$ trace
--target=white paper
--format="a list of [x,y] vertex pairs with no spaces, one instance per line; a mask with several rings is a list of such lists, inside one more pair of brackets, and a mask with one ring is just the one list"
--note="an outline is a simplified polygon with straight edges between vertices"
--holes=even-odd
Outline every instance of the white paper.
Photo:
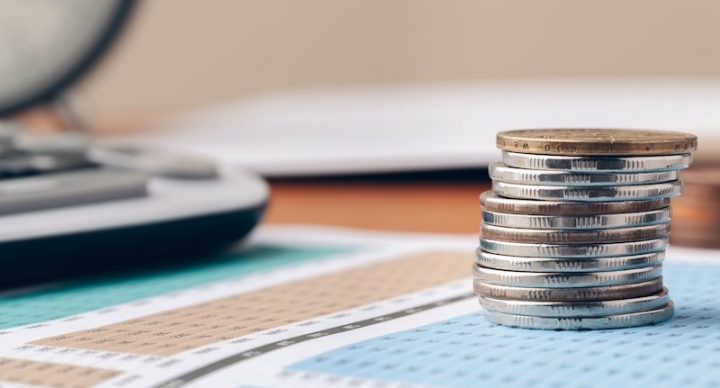
[[494,136],[498,131],[515,128],[568,127],[606,127],[668,129],[694,132],[700,136],[700,150],[717,141],[720,122],[720,81],[695,79],[553,79],[545,80],[434,85],[387,86],[304,90],[273,93],[246,100],[222,104],[151,125],[140,135],[117,138],[113,142],[139,142],[197,153],[240,165],[268,176],[320,175],[444,169],[486,166],[498,157]]

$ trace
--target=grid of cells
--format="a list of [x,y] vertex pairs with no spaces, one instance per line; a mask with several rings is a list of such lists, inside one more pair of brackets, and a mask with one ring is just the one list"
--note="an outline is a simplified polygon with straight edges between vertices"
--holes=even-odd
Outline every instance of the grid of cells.
[[383,262],[283,284],[258,290],[100,327],[38,340],[33,344],[41,345],[138,354],[167,356],[261,331],[361,306],[436,286],[470,276],[472,256],[465,252],[429,252],[401,257],[388,262]]
[[575,332],[545,331],[509,328],[487,323],[479,312],[410,330],[387,335],[334,350],[292,366],[291,370],[304,375],[311,383],[312,377],[334,379],[341,377],[362,380],[367,379],[399,383],[448,386],[508,386],[529,387],[608,386],[720,386],[720,301],[717,297],[717,288],[720,283],[720,266],[667,264],[665,271],[666,282],[676,303],[676,314],[672,321],[659,325],[625,329]]
[[0,375],[3,380],[12,383],[35,386],[49,386],[61,388],[77,388],[93,386],[118,375],[122,372],[98,368],[34,361],[6,358],[0,358]]
[[317,247],[294,248],[278,246],[255,246],[238,253],[216,258],[209,258],[198,263],[131,273],[123,275],[83,280],[18,294],[0,296],[0,329],[33,324],[49,320],[59,319],[93,310],[110,307],[115,305],[224,280],[251,275],[288,266],[316,260],[323,260],[342,253],[347,253],[350,249]]

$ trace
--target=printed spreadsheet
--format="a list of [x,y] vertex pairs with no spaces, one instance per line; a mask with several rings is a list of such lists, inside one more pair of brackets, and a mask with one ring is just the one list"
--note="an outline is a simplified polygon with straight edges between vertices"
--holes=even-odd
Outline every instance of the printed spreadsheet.
[[720,280],[720,254],[710,251],[670,248],[663,276],[677,306],[675,318],[665,324],[631,329],[575,332],[538,331],[502,327],[486,322],[472,291],[472,267],[475,236],[411,235],[303,227],[262,228],[249,243],[226,255],[172,268],[44,286],[0,295],[0,387],[27,386],[87,387],[262,386],[542,386],[553,387],[631,385],[642,386],[720,386],[720,303],[715,293]]

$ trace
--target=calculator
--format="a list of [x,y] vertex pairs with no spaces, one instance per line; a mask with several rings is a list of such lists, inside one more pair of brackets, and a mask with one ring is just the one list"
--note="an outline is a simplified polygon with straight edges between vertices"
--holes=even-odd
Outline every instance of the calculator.
[[219,165],[201,158],[135,146],[96,146],[76,135],[67,136],[51,135],[39,140],[20,131],[13,136],[5,131],[0,156],[0,266],[0,285],[5,286],[105,271],[129,270],[184,261],[212,255],[242,240],[260,221],[269,199],[269,187],[260,177],[235,167]]
[[[208,259],[229,246],[240,243],[259,222],[269,199],[268,185],[258,176],[233,166],[217,165],[212,161],[164,150],[148,149],[138,145],[104,146],[96,144],[88,134],[92,130],[73,107],[69,89],[95,66],[118,38],[137,7],[137,0],[33,0],[0,2],[0,98],[0,289],[108,271],[147,270],[153,266],[179,265],[189,260]],[[38,135],[17,124],[17,116],[35,108],[56,109],[65,122],[65,134]]]

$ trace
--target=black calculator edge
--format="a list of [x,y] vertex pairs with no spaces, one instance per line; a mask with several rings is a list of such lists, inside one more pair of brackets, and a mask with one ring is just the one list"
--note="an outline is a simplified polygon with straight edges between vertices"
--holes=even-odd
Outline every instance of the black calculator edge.
[[138,270],[159,265],[175,264],[215,254],[245,238],[261,220],[268,204],[264,202],[253,207],[186,218],[99,230],[4,242],[0,242],[0,290],[58,280],[67,280],[133,268]]

